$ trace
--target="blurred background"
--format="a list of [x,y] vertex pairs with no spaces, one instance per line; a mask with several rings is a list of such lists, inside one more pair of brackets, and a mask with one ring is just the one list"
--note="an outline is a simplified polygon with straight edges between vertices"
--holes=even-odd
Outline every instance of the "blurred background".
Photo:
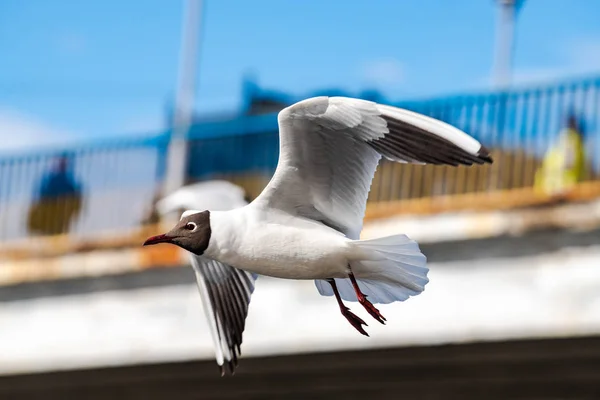
[[[404,1],[146,0],[87,2],[70,0],[0,0],[0,399],[140,398],[251,399],[381,398],[436,399],[600,399],[600,13],[597,0],[408,0]],[[358,335],[340,314],[334,299],[319,296],[313,283],[259,278],[250,306],[240,366],[234,378],[220,378],[193,273],[183,252],[173,246],[141,247],[146,236],[164,231],[183,208],[224,207],[256,197],[272,176],[278,157],[277,111],[295,102],[315,95],[344,95],[398,106],[443,120],[468,132],[492,150],[494,165],[456,168],[381,163],[371,187],[363,238],[405,233],[418,241],[429,260],[431,281],[422,295],[402,303],[380,306],[388,325],[369,323],[370,338]]]

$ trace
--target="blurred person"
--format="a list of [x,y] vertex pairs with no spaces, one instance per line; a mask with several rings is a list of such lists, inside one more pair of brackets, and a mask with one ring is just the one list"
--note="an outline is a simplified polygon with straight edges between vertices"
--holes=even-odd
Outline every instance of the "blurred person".
[[569,191],[577,183],[583,181],[587,174],[585,147],[584,144],[584,134],[575,116],[572,113],[567,120],[567,126],[559,135],[556,144],[547,151],[541,167],[536,172],[535,177],[534,188],[537,193],[549,195],[563,195]]
[[69,159],[65,154],[56,159],[50,170],[42,177],[33,203],[30,209],[28,217],[28,229],[31,234],[55,235],[67,233],[69,231],[72,221],[80,214],[82,206],[82,193],[81,184],[76,181],[69,164]]

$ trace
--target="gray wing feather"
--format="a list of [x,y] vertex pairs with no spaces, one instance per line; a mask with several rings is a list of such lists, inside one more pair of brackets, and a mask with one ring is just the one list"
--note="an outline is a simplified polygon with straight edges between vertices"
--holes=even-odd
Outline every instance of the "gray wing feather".
[[241,347],[248,309],[257,275],[230,266],[203,256],[191,255],[192,265],[196,274],[198,285],[202,299],[204,308],[215,346],[217,362],[221,367],[225,364],[231,374],[235,371],[241,351]]

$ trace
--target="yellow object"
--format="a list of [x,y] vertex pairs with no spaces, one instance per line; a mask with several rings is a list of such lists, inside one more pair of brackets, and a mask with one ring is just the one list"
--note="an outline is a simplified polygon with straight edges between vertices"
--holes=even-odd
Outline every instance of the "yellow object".
[[82,200],[80,196],[70,196],[53,199],[42,200],[33,204],[29,211],[28,218],[28,228],[30,233],[46,235],[57,235],[67,233],[74,218],[78,216],[82,207]]
[[536,172],[534,186],[535,192],[551,195],[562,193],[568,190],[575,184],[583,179],[585,172],[585,156],[583,142],[581,136],[573,129],[567,129],[561,133],[558,143],[553,147],[549,149],[544,158],[541,168]]

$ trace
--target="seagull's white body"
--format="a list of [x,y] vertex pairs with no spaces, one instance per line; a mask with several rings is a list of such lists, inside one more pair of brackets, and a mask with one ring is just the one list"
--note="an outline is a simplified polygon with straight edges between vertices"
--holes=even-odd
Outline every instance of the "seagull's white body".
[[315,221],[290,215],[279,211],[272,212],[254,203],[239,209],[227,212],[211,212],[211,226],[214,226],[208,248],[204,255],[225,263],[256,274],[289,279],[323,279],[347,276],[349,258],[352,252],[351,241],[339,232]]
[[[405,300],[422,292],[428,281],[426,260],[417,243],[402,235],[369,240],[359,240],[369,189],[379,161],[383,157],[400,163],[467,165],[492,162],[488,152],[478,141],[451,125],[410,111],[357,99],[338,97],[315,97],[292,105],[279,112],[280,153],[277,169],[269,184],[252,203],[231,211],[210,211],[210,239],[203,256],[193,256],[192,260],[217,348],[217,361],[221,366],[226,360],[230,366],[236,361],[248,307],[257,274],[289,279],[314,279],[320,295],[337,296],[342,312],[352,322],[340,299],[357,302],[358,289],[350,281],[355,278],[361,291],[373,303],[388,303]],[[183,218],[199,211],[185,211]]]

